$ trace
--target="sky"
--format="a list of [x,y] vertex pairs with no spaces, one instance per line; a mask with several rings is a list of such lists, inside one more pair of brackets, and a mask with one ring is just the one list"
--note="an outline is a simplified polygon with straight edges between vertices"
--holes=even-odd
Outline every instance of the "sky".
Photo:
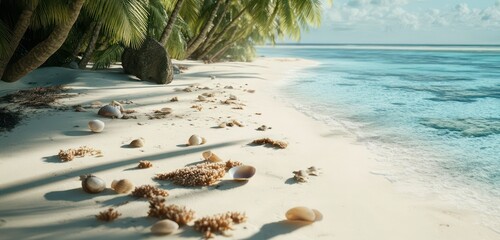
[[324,9],[321,27],[303,32],[300,43],[357,43],[396,44],[500,44],[500,0],[334,0],[333,5]]

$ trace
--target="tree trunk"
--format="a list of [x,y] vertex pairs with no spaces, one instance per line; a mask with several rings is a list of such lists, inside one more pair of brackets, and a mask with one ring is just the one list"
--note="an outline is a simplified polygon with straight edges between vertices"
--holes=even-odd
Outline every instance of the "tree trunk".
[[7,68],[2,80],[9,82],[13,82],[18,80],[27,74],[40,66],[53,54],[59,49],[66,39],[68,34],[79,15],[80,11],[85,0],[73,0],[69,7],[70,13],[70,17],[67,22],[57,25],[46,39],[38,44],[26,55],[12,65]]
[[89,36],[92,34],[92,31],[95,27],[96,22],[92,22],[90,26],[86,29],[83,35],[79,40],[77,44],[77,45],[73,51],[71,57],[73,62],[74,61],[75,61],[78,56],[78,55],[83,44],[88,37]]
[[221,6],[222,0],[217,0],[216,6],[214,8],[211,12],[209,18],[202,28],[200,32],[194,41],[188,47],[186,51],[185,56],[188,57],[195,51],[204,40],[217,14],[220,4]]
[[177,0],[175,7],[170,16],[166,26],[165,27],[159,42],[163,46],[165,46],[169,38],[178,15],[180,10],[181,10],[184,0]]
[[212,42],[198,57],[198,59],[202,59],[203,58],[216,46],[221,42],[223,36],[228,32],[231,27],[235,25],[237,21],[244,13],[248,8],[250,6],[248,5],[243,9],[242,9],[234,19],[227,25],[224,28],[221,32]]
[[37,1],[32,4],[27,4],[21,13],[14,27],[12,38],[9,44],[7,55],[6,54],[5,58],[0,59],[0,79],[4,79],[2,77],[10,60],[14,54],[16,49],[30,24],[31,17],[38,3]]
[[208,43],[211,41],[217,30],[222,22],[227,11],[229,7],[230,0],[226,0],[226,2],[225,2],[219,18],[217,20],[212,28],[209,32],[202,46],[200,47],[201,51],[203,53],[208,46]]
[[80,69],[85,69],[87,65],[90,60],[95,49],[96,43],[99,37],[100,31],[103,23],[99,22],[97,23],[96,23],[94,28],[93,31],[92,36],[84,54],[81,60],[78,64]]

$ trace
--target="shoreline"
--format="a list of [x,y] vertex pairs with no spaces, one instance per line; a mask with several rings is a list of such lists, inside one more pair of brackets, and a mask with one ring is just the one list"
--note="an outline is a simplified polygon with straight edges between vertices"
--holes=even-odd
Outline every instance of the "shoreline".
[[[156,220],[146,217],[147,201],[134,199],[130,196],[106,190],[104,194],[90,195],[83,192],[76,178],[81,173],[94,173],[110,183],[113,179],[128,178],[137,186],[144,184],[160,185],[171,193],[166,202],[187,206],[195,210],[197,218],[226,211],[245,211],[248,216],[248,222],[235,226],[232,237],[217,236],[216,239],[329,239],[333,238],[344,239],[496,239],[500,235],[478,224],[477,213],[464,211],[435,200],[423,200],[398,192],[385,178],[371,174],[370,170],[377,165],[368,149],[347,134],[331,133],[328,127],[298,111],[285,101],[276,92],[286,79],[290,70],[299,71],[315,63],[297,59],[282,59],[260,58],[250,63],[219,63],[206,65],[198,62],[183,61],[189,68],[169,85],[163,86],[138,81],[116,71],[85,71],[65,69],[40,69],[29,75],[29,79],[64,78],[79,96],[61,101],[66,105],[87,104],[96,100],[107,103],[113,100],[132,100],[125,108],[138,110],[138,119],[103,119],[97,116],[94,109],[84,113],[49,111],[31,118],[13,130],[0,136],[3,146],[0,150],[2,169],[0,173],[5,179],[0,186],[0,215],[4,221],[0,228],[10,238],[20,238],[36,235],[40,238],[64,238],[68,230],[75,231],[73,237],[81,239],[107,235],[112,237],[132,239],[150,237],[149,228]],[[203,150],[212,150],[220,156],[255,166],[258,173],[247,184],[240,186],[222,182],[219,187],[185,188],[150,179],[157,173],[173,170],[199,161]],[[302,205],[318,209],[324,214],[324,220],[307,226],[297,226],[284,221],[284,214],[288,208]],[[87,145],[103,149],[104,158],[78,158],[71,162],[61,163],[54,157],[58,150]],[[306,183],[296,184],[291,179],[293,171],[312,166],[322,167],[323,173]],[[206,91],[198,90],[189,93],[173,90],[186,88],[195,83],[218,92],[216,102],[196,102],[196,96]],[[260,136],[289,142],[288,148],[281,151],[247,144]],[[91,216],[113,205],[124,214],[113,223],[102,224]],[[144,114],[163,107],[172,107],[175,117],[149,121]],[[89,134],[85,123],[93,119],[102,119],[107,125],[103,133]],[[207,144],[196,147],[181,147],[192,133],[207,137]],[[223,119],[236,119],[244,123],[245,127],[221,129],[213,128]],[[235,94],[244,105],[242,110],[219,104],[230,94]],[[122,147],[136,137],[146,138],[146,146],[141,149],[127,149]],[[171,237],[198,239],[202,235],[192,230],[184,230]],[[151,160],[155,166],[151,169],[134,170],[138,160]],[[271,126],[271,130],[260,132],[254,129],[263,124]],[[200,112],[189,107],[198,104],[204,106]],[[179,95],[179,102],[171,103],[168,99]],[[243,90],[253,89],[255,94]],[[231,84],[234,89],[224,89]],[[41,223],[40,219],[51,219]]]

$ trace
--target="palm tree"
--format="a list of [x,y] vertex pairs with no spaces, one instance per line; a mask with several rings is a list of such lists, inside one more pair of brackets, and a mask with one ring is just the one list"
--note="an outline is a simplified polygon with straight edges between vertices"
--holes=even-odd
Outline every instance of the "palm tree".
[[8,58],[2,58],[7,64],[2,76],[3,81],[11,82],[15,81],[40,66],[60,48],[66,40],[69,33],[81,12],[88,17],[99,20],[102,24],[102,31],[109,41],[116,43],[119,42],[128,46],[139,46],[145,36],[146,28],[147,13],[146,8],[147,0],[94,0],[90,1],[80,0],[71,0],[68,6],[64,1],[56,0],[31,1],[25,0],[33,5],[21,4],[24,2],[11,0],[2,2],[2,15],[1,19],[3,23],[8,22],[8,19],[16,16],[15,9],[22,7],[25,9],[35,9],[29,18],[21,14],[18,21],[28,19],[30,24],[23,32],[17,26],[25,26],[23,25],[17,25],[11,29],[13,33],[19,33],[20,37],[27,31],[40,33],[44,36],[42,41],[37,41],[29,37],[23,38],[15,45],[17,35],[12,34],[12,38],[5,38],[8,44],[14,46],[13,48],[27,53],[22,53],[22,57],[12,55]]
[[169,38],[178,15],[181,9],[184,2],[184,0],[177,0],[176,4],[174,9],[169,17],[167,24],[164,29],[161,37],[159,41],[163,46],[166,44]]
[[[192,38],[188,44],[188,46],[185,53],[185,56],[188,57],[196,50],[205,39],[207,34],[210,29],[217,14],[218,10],[220,6],[223,2],[223,0],[216,0],[215,4],[211,9],[209,13],[207,21],[204,23],[199,33],[196,37]],[[205,1],[210,3],[210,0]]]

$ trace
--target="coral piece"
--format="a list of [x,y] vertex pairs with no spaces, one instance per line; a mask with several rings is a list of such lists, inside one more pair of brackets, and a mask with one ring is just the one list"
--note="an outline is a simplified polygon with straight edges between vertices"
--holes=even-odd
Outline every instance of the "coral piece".
[[242,165],[242,162],[232,161],[228,161],[226,162],[206,162],[183,168],[168,173],[162,174],[157,174],[156,179],[163,180],[169,180],[179,185],[184,186],[208,186],[213,184],[219,181],[231,167]]
[[168,219],[173,221],[182,226],[187,224],[194,219],[195,211],[176,205],[172,204],[167,206],[165,204],[165,198],[153,198],[149,200],[150,205],[149,207],[148,216],[163,219]]
[[294,174],[294,178],[297,182],[301,183],[309,181],[308,180],[308,173],[304,170],[299,170],[297,171],[293,171],[292,173]]
[[131,194],[133,196],[141,198],[146,198],[150,199],[159,196],[167,197],[169,195],[167,191],[150,185],[143,185],[139,187],[135,187]]
[[74,149],[60,150],[59,154],[58,152],[58,157],[64,162],[68,161],[72,161],[75,157],[83,157],[87,155],[95,156],[97,155],[98,156],[102,155],[102,154],[101,150],[95,149],[85,146],[81,146],[80,148]]
[[170,108],[163,108],[159,110],[154,110],[153,114],[146,114],[147,117],[148,115],[149,120],[158,119],[162,119],[166,118],[169,114],[171,114],[173,110]]
[[200,111],[204,108],[200,105],[195,105],[191,106],[191,108],[195,108],[196,110]]
[[280,148],[283,149],[287,147],[288,145],[289,144],[283,141],[275,140],[268,138],[261,138],[263,139],[258,139],[253,141],[252,144],[263,145],[269,145],[276,148]]
[[138,168],[142,169],[149,168],[153,167],[153,164],[149,161],[145,160],[141,160],[138,165]]
[[194,229],[198,231],[203,233],[203,236],[207,239],[213,237],[214,233],[219,233],[224,234],[228,230],[232,230],[232,223],[238,224],[246,221],[247,217],[244,213],[234,212],[228,212],[223,214],[217,214],[212,216],[204,217],[195,221],[194,224]]
[[109,222],[114,220],[120,216],[121,216],[121,213],[119,213],[115,210],[113,208],[109,208],[107,211],[103,211],[96,215],[94,216],[99,220]]

